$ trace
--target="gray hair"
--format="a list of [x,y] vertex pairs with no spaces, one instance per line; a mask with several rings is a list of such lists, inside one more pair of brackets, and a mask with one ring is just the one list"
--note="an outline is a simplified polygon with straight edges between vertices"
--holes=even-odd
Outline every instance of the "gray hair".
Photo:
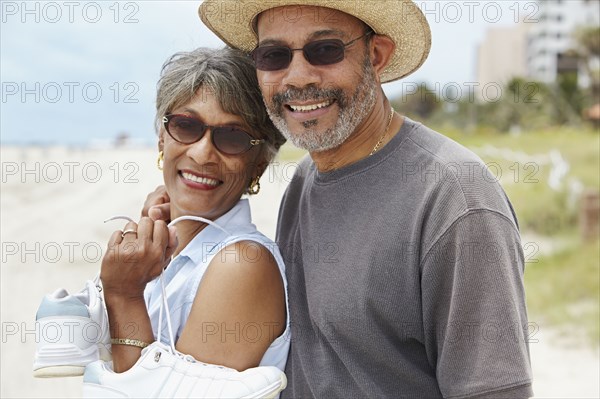
[[228,113],[240,116],[249,127],[262,138],[267,141],[263,153],[268,162],[272,161],[280,147],[284,144],[286,140],[272,123],[266,111],[258,83],[255,67],[250,57],[241,51],[225,47],[220,49],[199,48],[189,52],[179,52],[170,57],[162,67],[161,76],[157,86],[156,111],[156,117],[155,121],[157,132],[163,129],[162,118],[176,108],[188,103],[202,86],[209,88],[224,111]]

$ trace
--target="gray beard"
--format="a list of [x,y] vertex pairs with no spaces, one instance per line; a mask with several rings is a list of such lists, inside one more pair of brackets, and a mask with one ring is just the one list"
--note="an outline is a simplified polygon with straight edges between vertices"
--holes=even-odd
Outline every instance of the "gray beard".
[[[304,89],[289,89],[273,96],[271,107],[265,102],[268,114],[276,127],[293,145],[311,152],[320,152],[339,147],[353,134],[358,126],[367,116],[375,106],[377,94],[376,77],[368,56],[363,64],[363,77],[350,99],[341,89],[318,89],[314,86],[310,86]],[[315,119],[303,123],[304,129],[300,134],[293,134],[290,130],[284,116],[284,103],[294,100],[298,101],[317,100],[336,100],[339,108],[339,117],[334,127],[321,131],[319,127],[319,121]]]

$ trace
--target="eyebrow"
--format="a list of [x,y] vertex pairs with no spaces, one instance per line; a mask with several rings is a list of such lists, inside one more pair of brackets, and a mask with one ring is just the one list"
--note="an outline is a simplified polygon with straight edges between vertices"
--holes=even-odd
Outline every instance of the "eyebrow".
[[[344,32],[339,30],[331,29],[322,30],[316,31],[310,34],[307,39],[306,43],[326,37],[337,36],[341,38],[345,38],[350,37]],[[258,46],[286,45],[287,43],[285,41],[278,39],[266,39],[259,42]]]
[[317,31],[309,35],[309,40],[313,40],[328,36],[337,36],[342,38],[346,38],[350,36],[349,35],[343,31],[331,29],[326,29],[328,30],[323,30]]

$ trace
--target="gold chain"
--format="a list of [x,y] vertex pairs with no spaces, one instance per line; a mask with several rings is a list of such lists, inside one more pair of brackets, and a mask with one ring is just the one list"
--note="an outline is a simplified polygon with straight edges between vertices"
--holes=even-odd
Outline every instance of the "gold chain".
[[384,138],[386,137],[389,130],[393,121],[394,111],[393,107],[391,107],[389,121],[387,126],[386,129],[381,137],[374,147],[369,156],[373,155],[379,148],[383,142]]

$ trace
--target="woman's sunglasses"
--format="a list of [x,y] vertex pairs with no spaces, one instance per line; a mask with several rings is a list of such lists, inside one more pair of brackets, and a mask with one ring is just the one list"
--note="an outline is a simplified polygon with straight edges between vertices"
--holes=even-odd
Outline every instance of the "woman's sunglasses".
[[302,48],[293,49],[285,46],[260,46],[251,52],[252,57],[258,70],[267,71],[276,71],[286,69],[291,64],[293,52],[302,50],[305,58],[311,65],[331,65],[341,62],[345,56],[345,48],[349,46],[360,39],[373,33],[374,31],[370,30],[363,35],[346,43],[338,39],[332,39],[318,40],[308,43]]
[[184,115],[176,114],[171,114],[163,117],[163,124],[168,134],[176,141],[183,144],[191,144],[199,141],[204,135],[208,128],[211,130],[211,137],[212,143],[217,150],[228,155],[239,155],[249,150],[254,146],[264,143],[265,139],[255,139],[247,132],[237,127],[229,126],[211,126],[204,123],[199,119]]

